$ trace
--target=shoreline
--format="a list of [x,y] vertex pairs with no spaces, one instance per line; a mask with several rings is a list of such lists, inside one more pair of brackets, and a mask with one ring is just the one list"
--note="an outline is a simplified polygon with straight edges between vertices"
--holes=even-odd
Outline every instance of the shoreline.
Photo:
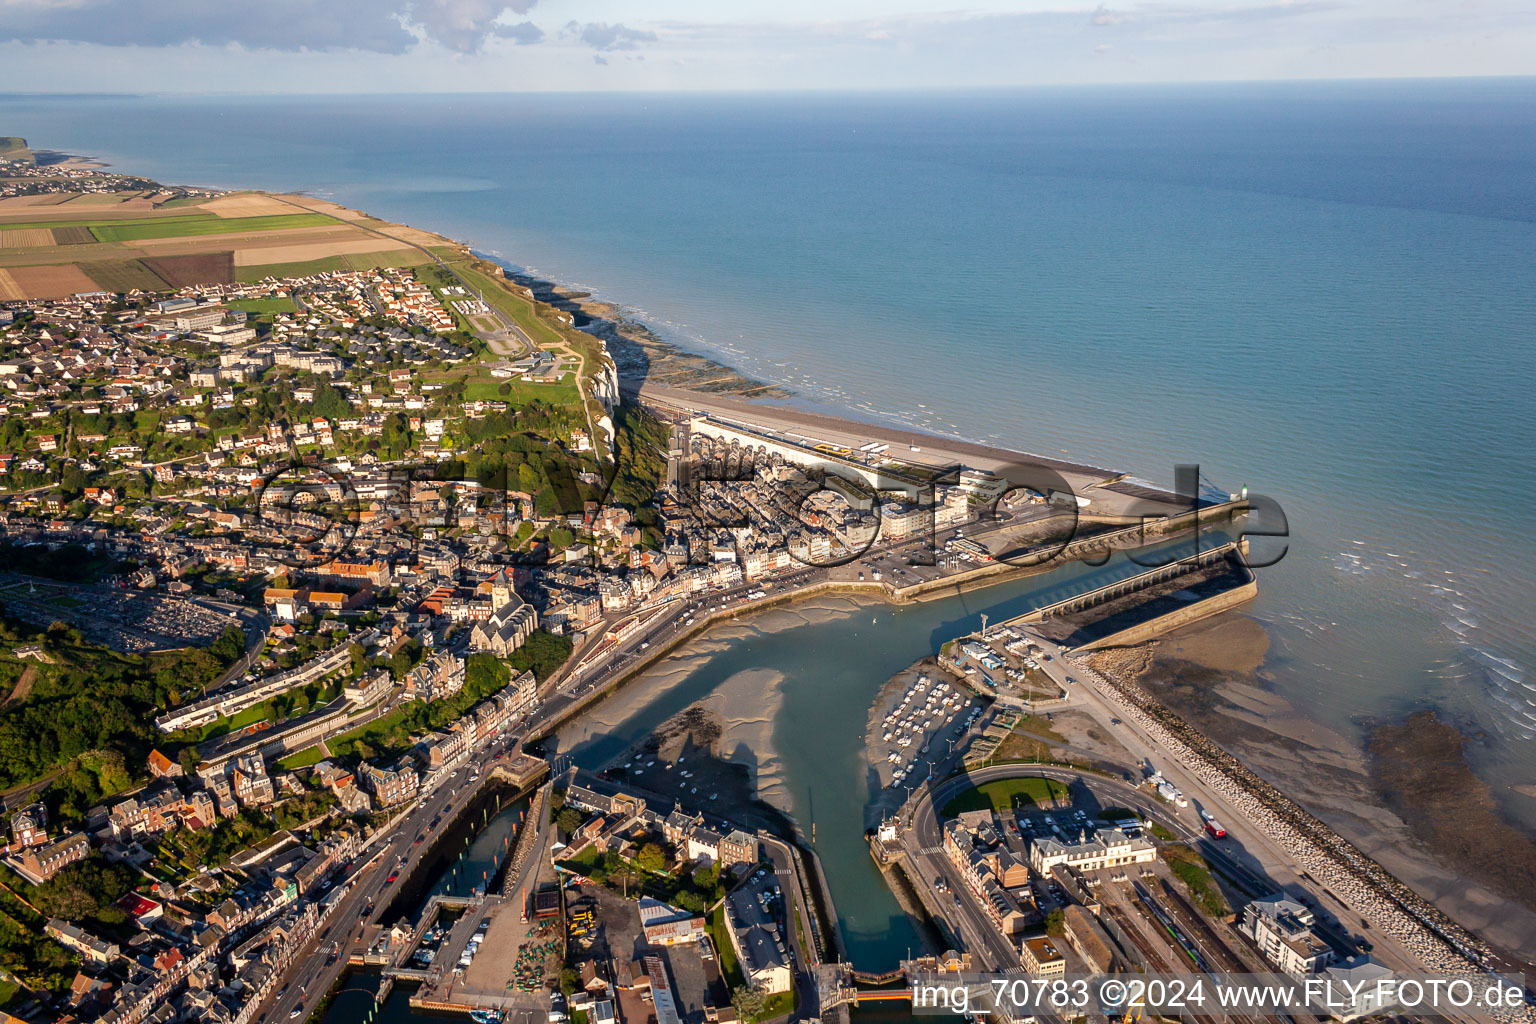
[[[1124,692],[1143,694],[1178,717],[1184,728],[1211,744],[1373,861],[1397,881],[1458,926],[1506,954],[1528,961],[1536,947],[1536,907],[1516,896],[1509,880],[1511,855],[1491,866],[1418,826],[1386,795],[1407,785],[1414,792],[1449,773],[1449,759],[1422,765],[1394,783],[1385,778],[1370,747],[1385,729],[1392,737],[1396,756],[1413,764],[1427,738],[1438,735],[1445,744],[1455,727],[1442,721],[1411,723],[1416,715],[1367,729],[1361,743],[1325,727],[1265,687],[1263,625],[1243,613],[1227,613],[1144,643],[1080,655],[1084,663]],[[1463,763],[1452,792],[1429,799],[1422,812],[1430,817],[1461,812],[1472,825],[1462,842],[1492,831],[1494,822],[1522,837],[1518,843],[1506,834],[1498,838],[1505,848],[1518,847],[1528,864],[1536,854],[1536,843],[1477,801],[1486,788]]]
[[[465,249],[472,256],[500,268],[509,284],[529,289],[537,299],[574,317],[578,313],[604,325],[622,345],[637,346],[642,343],[621,333],[624,320],[649,336],[649,344],[716,371],[742,387],[742,394],[728,388],[715,393],[651,384],[652,389],[694,394],[703,397],[754,401],[746,393],[757,392],[754,410],[759,415],[777,408],[798,413],[802,420],[827,423],[832,430],[850,425],[877,429],[902,443],[925,442],[934,450],[966,454],[999,468],[1023,461],[1063,472],[1102,477],[1126,492],[1141,491],[1155,500],[1166,500],[1170,493],[1125,473],[1078,462],[997,447],[973,438],[921,431],[890,421],[857,419],[857,409],[838,409],[838,415],[831,416],[784,383],[758,381],[709,355],[663,338],[631,307],[619,300],[599,299],[593,291],[565,285],[474,242],[455,238],[345,204],[336,195],[322,196],[301,187],[279,192],[264,188],[180,184],[168,186],[234,195],[243,194],[302,197],[373,220],[429,234]],[[635,378],[620,374],[620,392],[631,391],[642,399],[647,380],[631,388]],[[64,153],[68,160],[97,161],[95,157]],[[606,333],[585,332],[603,342],[612,341]],[[783,399],[783,406],[759,401],[764,398]],[[127,171],[113,172],[131,178]],[[113,165],[100,160],[103,168]]]
[[[1241,710],[1252,719],[1249,724],[1270,732],[1277,736],[1299,741],[1297,736],[1289,736],[1274,729],[1273,724],[1273,718],[1279,709],[1272,706],[1266,706],[1260,691],[1245,694],[1247,699],[1246,706],[1241,706]],[[948,441],[951,447],[958,451],[972,451],[992,457],[1004,454],[1004,450],[994,448],[975,442],[964,440],[954,440],[946,439],[939,435],[933,435],[914,432],[907,428],[887,427],[882,424],[879,429],[893,437],[931,438],[941,441]],[[1004,582],[1013,577],[1009,574],[1000,574],[999,576],[971,581],[958,582],[953,585],[954,592],[963,592],[967,590],[980,590],[981,588]],[[677,350],[704,360],[710,365],[736,375],[737,379],[748,385],[754,385],[758,383],[715,361],[698,353],[686,353],[685,349],[668,342],[658,340],[659,344],[667,345]],[[1057,460],[1050,460],[1064,467],[1069,467],[1075,471],[1107,472],[1095,468]],[[601,707],[605,700],[584,708],[580,714],[584,717],[588,713]],[[721,394],[735,401],[746,402],[752,400],[744,397],[735,397],[735,393],[727,391]],[[579,308],[587,308],[585,304],[577,300],[578,293],[574,290],[570,290],[570,301],[574,301]],[[770,609],[749,609],[741,613],[748,616],[772,610]],[[644,398],[646,385],[642,383],[635,393],[638,397]],[[934,592],[933,597],[943,596],[948,593],[950,588],[945,588]],[[627,685],[625,680],[621,679],[614,686],[615,691]],[[546,282],[552,289],[559,290],[564,287],[554,282]],[[1236,720],[1241,720],[1243,716],[1229,711],[1228,716]],[[624,307],[614,304],[605,304],[622,313]],[[1298,723],[1307,721],[1304,715],[1298,715],[1294,721]],[[508,273],[509,280],[520,283],[518,278]],[[719,623],[709,623],[705,629],[714,629]],[[1390,840],[1382,837],[1381,841],[1384,846],[1390,845]],[[789,391],[787,397],[792,401],[795,396],[794,391]],[[821,415],[807,412],[806,417],[813,417]],[[1378,808],[1373,805],[1372,809],[1389,810],[1385,806]],[[642,675],[650,669],[643,667],[640,671]],[[257,190],[240,190],[222,190],[240,192]],[[592,299],[594,309],[599,300]],[[765,387],[780,387],[780,385],[761,385]],[[674,657],[675,653],[668,652],[667,657]],[[679,679],[687,676],[688,672],[683,672]],[[806,595],[811,598],[822,596],[818,595]],[[1233,700],[1232,704],[1237,705],[1239,701]],[[680,651],[685,648],[681,646],[676,650]],[[1341,763],[1332,767],[1342,767]],[[1318,723],[1309,723],[1316,727]],[[99,166],[105,167],[110,165],[103,164]],[[769,409],[773,406],[763,406]],[[918,596],[918,600],[925,599]],[[74,156],[67,159],[76,159]],[[478,252],[484,250],[471,250]],[[848,415],[853,415],[851,410]],[[1235,689],[1232,693],[1236,694]]]

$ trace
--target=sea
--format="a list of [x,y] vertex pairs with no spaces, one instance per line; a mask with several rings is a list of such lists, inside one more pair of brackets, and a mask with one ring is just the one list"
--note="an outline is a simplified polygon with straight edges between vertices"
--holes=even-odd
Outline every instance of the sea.
[[[303,191],[454,237],[501,261],[614,302],[665,339],[786,389],[804,407],[1100,465],[1166,485],[1176,463],[1198,463],[1209,486],[1273,497],[1290,523],[1284,558],[1259,572],[1259,596],[1248,610],[1269,632],[1264,684],[1324,726],[1359,740],[1376,724],[1429,708],[1466,731],[1470,761],[1508,819],[1536,831],[1536,641],[1529,612],[1536,603],[1536,470],[1536,78],[1048,88],[994,92],[273,97],[0,97],[0,132],[172,183]],[[879,629],[848,619],[759,644],[730,663],[796,661],[783,716],[816,714],[794,685],[872,696],[901,657],[1017,592],[982,592]],[[865,918],[848,933],[875,968],[910,941],[872,886]],[[826,773],[847,751],[804,750],[811,767],[789,777],[798,816],[811,818]],[[805,737],[786,717],[778,739],[791,750]],[[858,805],[862,778],[841,798]]]

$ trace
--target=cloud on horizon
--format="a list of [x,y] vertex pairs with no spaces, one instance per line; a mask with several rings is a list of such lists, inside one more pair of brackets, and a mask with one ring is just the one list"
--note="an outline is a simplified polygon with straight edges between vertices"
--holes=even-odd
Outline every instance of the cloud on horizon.
[[158,91],[361,92],[550,89],[710,89],[987,87],[1047,83],[1533,74],[1536,66],[1536,12],[1527,0],[1480,0],[1477,9],[1447,11],[1442,0],[964,0],[905,0],[738,0],[726,10],[699,0],[651,0],[641,9],[630,0],[265,0],[116,0],[0,0],[0,87],[39,91]]
[[538,42],[544,32],[532,23],[504,24],[504,15],[527,15],[537,0],[309,0],[131,0],[0,0],[0,41],[38,42],[54,41],[114,46],[238,45],[251,50],[302,51],[348,50],[401,55],[426,39],[460,55],[477,53],[492,37],[509,38],[519,43]]
[[639,43],[657,41],[658,37],[655,32],[631,28],[621,23],[610,24],[601,22],[583,24],[573,21],[566,25],[566,31],[580,39],[583,43],[598,51],[634,50]]

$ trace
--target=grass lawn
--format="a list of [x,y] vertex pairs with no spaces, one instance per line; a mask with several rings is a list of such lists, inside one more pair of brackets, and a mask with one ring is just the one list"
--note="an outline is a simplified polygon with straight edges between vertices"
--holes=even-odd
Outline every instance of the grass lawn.
[[1052,780],[1038,777],[1026,777],[987,782],[962,792],[946,804],[942,811],[942,817],[952,818],[961,813],[979,810],[1007,811],[1019,806],[1043,806],[1058,800],[1066,799],[1069,793],[1068,785]]
[[591,871],[598,866],[601,860],[601,855],[594,846],[587,846],[577,856],[563,859],[562,863],[573,866],[574,869],[585,875],[590,875]]
[[20,989],[20,984],[12,979],[6,978],[0,980],[0,1007],[7,1005]]
[[279,766],[285,770],[292,770],[315,765],[323,759],[323,753],[321,748],[318,744],[301,750],[280,759]]
[[264,701],[239,712],[231,718],[222,716],[203,727],[196,742],[201,742],[267,719],[270,702]]
[[796,991],[792,988],[791,990],[774,994],[767,997],[761,1019],[768,1020],[791,1013],[795,1008],[797,1000]]
[[[465,400],[505,401],[511,406],[516,407],[526,405],[536,400],[549,405],[576,405],[579,401],[579,395],[572,378],[568,375],[558,383],[538,384],[499,379],[486,376],[469,377],[466,381]],[[499,389],[503,384],[510,385],[508,394],[500,394]]]
[[1230,909],[1224,896],[1214,879],[1204,858],[1191,847],[1181,844],[1163,846],[1159,851],[1175,876],[1185,883],[1189,889],[1193,900],[1206,913],[1214,917],[1225,915]]
[[1065,744],[1065,739],[1051,728],[1051,724],[1043,717],[1025,715],[1008,735],[1004,737],[991,759],[995,761],[1050,761],[1054,755],[1052,745]]
[[721,975],[728,989],[732,990],[744,984],[744,979],[728,934],[728,927],[725,921],[725,911],[723,903],[713,911],[708,919],[707,928],[716,950]]
[[398,709],[378,719],[328,740],[327,745],[335,752],[340,753],[342,745],[349,745],[359,739],[367,740],[373,737],[384,736],[404,721],[405,714],[402,709]]
[[264,298],[235,300],[228,303],[229,308],[255,314],[288,313],[298,312],[297,304],[290,298],[281,296],[273,296]]

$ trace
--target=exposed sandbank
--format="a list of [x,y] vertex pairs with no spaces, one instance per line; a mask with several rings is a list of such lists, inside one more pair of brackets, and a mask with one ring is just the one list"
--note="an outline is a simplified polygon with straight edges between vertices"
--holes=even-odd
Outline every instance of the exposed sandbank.
[[[1268,642],[1261,624],[1246,615],[1229,612],[1136,647],[1100,652],[1089,657],[1100,671],[1141,685],[1192,725],[1286,793],[1460,923],[1492,943],[1530,958],[1536,954],[1536,890],[1515,891],[1503,866],[1491,872],[1485,858],[1465,856],[1464,843],[1483,831],[1512,841],[1511,828],[1496,817],[1490,800],[1474,822],[1469,817],[1488,794],[1461,758],[1459,771],[1453,759],[1441,777],[1454,776],[1457,797],[1421,802],[1412,827],[1403,817],[1408,805],[1385,796],[1404,783],[1383,772],[1391,758],[1369,756],[1364,739],[1347,736],[1319,724],[1270,688],[1262,663]],[[1446,740],[1441,730],[1423,722],[1409,733],[1389,732],[1388,745],[1398,751],[1416,749],[1420,738]],[[1451,819],[1472,831],[1457,841]]]

